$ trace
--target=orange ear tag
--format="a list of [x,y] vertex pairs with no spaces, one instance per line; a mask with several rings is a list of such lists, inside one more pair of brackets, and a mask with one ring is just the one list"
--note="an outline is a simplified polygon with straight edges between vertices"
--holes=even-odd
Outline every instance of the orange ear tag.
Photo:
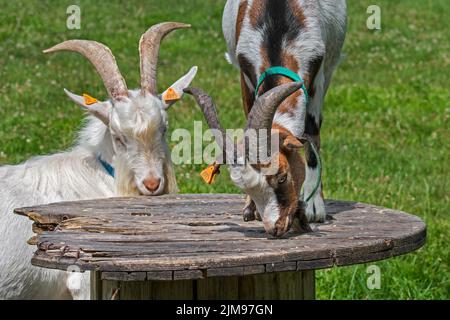
[[163,99],[166,101],[174,101],[179,100],[182,98],[178,94],[173,88],[169,88],[165,93],[163,96]]
[[215,176],[219,174],[220,173],[219,169],[220,165],[214,164],[213,164],[209,166],[200,173],[201,176],[206,183],[211,185],[214,181]]
[[87,94],[83,94],[84,101],[86,105],[91,105],[99,102],[98,101],[96,98],[94,98]]

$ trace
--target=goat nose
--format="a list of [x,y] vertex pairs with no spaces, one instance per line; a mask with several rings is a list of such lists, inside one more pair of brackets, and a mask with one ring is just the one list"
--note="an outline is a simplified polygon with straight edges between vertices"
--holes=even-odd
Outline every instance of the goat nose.
[[278,238],[282,236],[286,233],[284,229],[277,226],[274,226],[269,229],[266,229],[266,232],[272,236],[276,238]]
[[271,235],[275,237],[278,237],[279,236],[279,232],[278,228],[274,227],[276,228],[273,228],[270,232]]
[[150,192],[154,192],[159,189],[161,179],[159,178],[146,178],[143,183],[147,190],[149,190]]
[[266,232],[272,236],[276,237],[278,232],[277,228],[275,227],[269,227],[271,228],[266,228]]

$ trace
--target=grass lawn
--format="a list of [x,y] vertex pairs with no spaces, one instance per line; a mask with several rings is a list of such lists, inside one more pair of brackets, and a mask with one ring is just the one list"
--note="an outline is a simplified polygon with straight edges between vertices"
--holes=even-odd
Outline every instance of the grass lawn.
[[[450,35],[446,15],[450,10],[450,2],[446,0],[376,0],[382,11],[382,31],[371,31],[366,28],[367,8],[373,1],[348,0],[348,33],[344,50],[346,56],[335,75],[326,100],[322,133],[324,170],[324,194],[329,198],[367,202],[416,214],[426,221],[428,228],[428,243],[418,252],[376,263],[381,269],[381,289],[369,290],[366,286],[366,265],[317,271],[317,298],[322,299],[450,299],[449,244],[450,213],[449,200]],[[97,40],[108,45],[115,54],[122,72],[130,88],[139,86],[138,40],[140,36],[150,25],[163,21],[176,21],[192,23],[193,29],[177,31],[163,43],[160,58],[159,86],[162,90],[195,64],[200,68],[194,85],[205,88],[215,99],[224,125],[233,128],[244,125],[238,72],[223,59],[225,47],[221,32],[221,15],[225,0],[201,0],[65,1],[0,0],[0,164],[18,163],[34,155],[50,153],[70,147],[83,118],[82,110],[67,99],[62,90],[65,87],[78,93],[86,92],[103,99],[106,93],[101,80],[87,61],[75,53],[63,53],[47,56],[40,51],[63,40],[77,38]],[[176,168],[182,193],[212,193],[239,192],[223,173],[212,187],[204,185],[198,174],[203,166],[185,165]],[[203,117],[191,98],[186,98],[169,112],[171,128],[193,128],[193,120],[201,121]],[[69,4],[78,4],[82,11],[81,30],[66,30],[66,9]]]

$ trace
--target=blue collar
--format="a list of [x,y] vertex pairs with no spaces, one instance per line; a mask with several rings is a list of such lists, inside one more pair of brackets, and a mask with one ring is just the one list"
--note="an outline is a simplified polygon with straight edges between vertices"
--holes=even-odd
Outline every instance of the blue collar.
[[302,82],[302,86],[301,88],[303,91],[306,99],[306,103],[308,103],[308,93],[303,80],[298,74],[291,70],[287,68],[279,66],[274,66],[276,67],[271,67],[266,70],[266,71],[262,73],[258,81],[258,83],[255,90],[255,99],[256,99],[260,87],[264,81],[268,76],[279,75],[281,75],[291,79],[292,80],[298,82]]
[[107,172],[110,176],[114,178],[115,176],[115,169],[107,162],[100,158],[102,157],[98,156],[97,158],[103,167]]

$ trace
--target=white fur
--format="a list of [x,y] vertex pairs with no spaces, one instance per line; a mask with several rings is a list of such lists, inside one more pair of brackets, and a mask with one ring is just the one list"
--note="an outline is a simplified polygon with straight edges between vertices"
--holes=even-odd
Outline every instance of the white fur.
[[[318,56],[323,56],[322,64],[314,81],[315,95],[306,106],[305,99],[299,99],[293,115],[276,113],[274,122],[284,127],[299,137],[304,133],[305,125],[305,110],[312,114],[318,123],[321,115],[324,98],[332,77],[333,72],[339,61],[346,30],[346,0],[296,0],[303,11],[306,21],[306,26],[299,35],[297,39],[289,44],[284,43],[284,49],[298,60],[300,68],[299,75],[305,79],[308,63]],[[260,54],[260,49],[263,39],[264,30],[256,30],[251,27],[248,9],[244,18],[238,43],[236,46],[236,24],[239,7],[243,0],[227,0],[223,16],[222,27],[228,50],[228,60],[239,68],[238,55],[244,55],[254,67],[255,77],[260,78],[262,60]],[[320,189],[314,198],[307,203],[306,213],[310,221],[322,221],[325,216],[325,208]],[[318,174],[317,169],[313,169],[306,166],[305,194],[314,187]],[[253,90],[254,86],[249,79],[245,77],[247,87]],[[266,203],[256,203],[261,200],[253,199],[258,207],[266,207]],[[249,9],[255,0],[248,0]],[[266,186],[269,190],[271,186]]]
[[[63,201],[110,197],[115,194],[114,180],[100,165],[93,150],[106,151],[105,158],[108,153],[107,142],[109,137],[106,133],[106,127],[98,119],[90,119],[89,125],[81,132],[79,145],[66,152],[43,157],[36,157],[20,165],[0,167],[0,197],[1,201],[0,224],[1,239],[0,246],[0,299],[68,299],[72,297],[65,284],[66,278],[65,272],[34,267],[30,263],[35,247],[27,244],[27,240],[33,235],[31,227],[32,222],[26,218],[13,214],[13,208]],[[82,138],[94,133],[98,134],[87,139]]]
[[270,188],[265,177],[248,164],[244,165],[232,166],[230,168],[230,176],[234,184],[240,188],[251,197],[254,202],[259,213],[260,213],[267,231],[272,230],[280,217],[280,211],[277,202],[276,196],[272,188]]
[[[304,126],[299,126],[298,123],[305,123],[305,112],[298,111],[298,108],[305,108],[297,105],[292,115],[289,113],[281,113],[277,111],[274,118],[274,123],[279,125],[285,128],[291,132],[295,136],[299,137],[303,134]],[[301,96],[300,103],[304,105],[304,96]]]
[[[121,169],[130,169],[125,176],[117,176],[118,185],[125,187],[134,186],[138,188],[138,193],[146,195],[159,195],[164,192],[166,180],[164,169],[166,164],[172,166],[168,149],[164,136],[168,125],[167,114],[163,105],[159,99],[151,95],[141,96],[139,90],[135,92],[130,92],[130,100],[133,102],[117,103],[111,114],[110,126],[114,132],[118,131],[126,140],[126,150],[116,152],[115,166]],[[160,187],[156,191],[152,192],[146,189],[144,185],[144,180],[150,177],[156,177],[161,179]],[[119,190],[120,194],[136,194],[134,190]],[[176,189],[170,191],[175,193]]]
[[[276,224],[280,217],[280,210],[276,196],[274,192],[272,191],[268,201],[267,200],[265,208],[261,208],[262,210],[257,212],[261,212],[263,212],[262,216],[264,225],[266,226],[266,230],[270,233],[271,233]],[[288,221],[288,219],[285,220]]]
[[[320,185],[316,192],[315,196],[313,196],[311,200],[306,203],[305,213],[309,221],[324,222],[326,217],[325,204],[323,199],[321,195],[321,187]],[[317,168],[311,168],[306,165],[306,173],[304,187],[304,198],[309,197],[312,193],[317,183],[318,175],[319,173]]]
[[231,63],[238,67],[238,64],[235,58],[234,51],[235,53],[235,45],[236,41],[235,37],[236,33],[235,31],[237,19],[238,12],[240,1],[238,0],[232,1],[227,1],[225,5],[223,18],[222,21],[222,26],[223,32],[228,49],[229,53],[226,53],[226,59]]
[[[0,253],[0,299],[65,299],[74,298],[85,299],[89,298],[89,277],[88,273],[82,275],[71,273],[69,279],[66,272],[33,267],[30,262],[36,247],[27,244],[27,240],[32,236],[32,222],[26,218],[13,214],[14,208],[56,202],[91,199],[125,195],[154,194],[177,191],[175,176],[165,138],[165,131],[167,127],[167,116],[163,102],[158,98],[151,96],[140,97],[139,91],[130,91],[129,97],[111,107],[110,102],[101,103],[109,112],[109,127],[101,120],[89,115],[85,128],[81,130],[77,144],[70,150],[52,155],[37,157],[15,166],[7,165],[0,167]],[[143,187],[142,181],[150,175],[161,176],[161,189],[151,193]],[[115,166],[116,175],[115,179],[108,174],[98,160],[98,156]],[[126,148],[113,139],[115,136],[126,138]],[[73,290],[69,293],[68,285]]]

